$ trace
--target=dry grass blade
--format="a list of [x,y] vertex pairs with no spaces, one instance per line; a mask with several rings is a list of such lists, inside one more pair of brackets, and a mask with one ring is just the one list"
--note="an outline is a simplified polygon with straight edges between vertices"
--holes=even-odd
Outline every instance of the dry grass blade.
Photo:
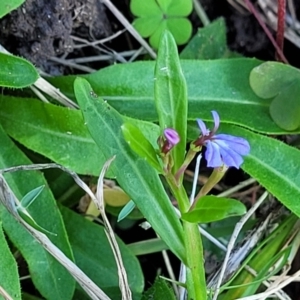
[[217,299],[221,284],[223,280],[224,276],[230,257],[230,255],[232,251],[237,238],[242,228],[246,222],[266,198],[268,194],[268,192],[264,192],[264,193],[258,200],[252,208],[248,211],[246,215],[244,215],[241,219],[236,225],[228,245],[227,250],[223,264],[220,273],[214,293],[214,295],[213,300]]
[[19,203],[19,201],[11,190],[2,174],[0,172],[0,200],[6,208],[14,217],[44,248],[65,267],[86,292],[93,300],[109,300],[110,298],[88,277],[58,248],[50,241],[46,235],[40,232],[28,224],[19,216],[15,207],[16,203]]
[[236,299],[237,300],[258,300],[263,299],[270,296],[275,293],[279,291],[285,287],[292,282],[296,280],[300,277],[300,270],[297,271],[297,272],[290,276],[275,287],[271,289],[270,289],[265,292],[250,296]]
[[67,107],[72,108],[78,108],[78,105],[61,93],[60,90],[51,85],[51,84],[44,79],[40,77],[34,84],[35,88],[36,87],[56,100]]
[[103,193],[103,182],[105,174],[111,163],[115,159],[115,155],[105,163],[102,170],[100,175],[98,181],[96,196],[92,198],[100,212],[104,222],[107,237],[109,241],[114,254],[118,269],[119,280],[119,284],[122,295],[122,300],[127,300],[132,299],[132,297],[127,278],[127,274],[125,269],[123,263],[120,251],[115,236],[113,229],[112,229],[108,220],[106,216],[105,209]]
[[[51,84],[41,77],[39,77],[35,83],[34,82],[33,86],[47,94],[59,102],[67,107],[74,108],[78,108],[79,106],[63,94],[58,89],[51,85]],[[11,55],[1,44],[0,47],[0,52],[3,53]],[[44,102],[47,101],[44,96],[40,99]],[[40,95],[34,88],[33,91],[37,94],[38,98]]]
[[5,300],[13,300],[13,299],[6,291],[1,285],[0,287],[0,295],[2,295]]
[[[244,242],[242,246],[231,252],[230,256],[227,263],[226,269],[222,277],[222,283],[230,278],[240,267],[242,263],[246,258],[249,253],[250,253],[260,240],[262,236],[265,232],[273,215],[271,212],[262,223],[249,234],[247,236],[244,240]],[[221,272],[220,270],[214,274],[214,275],[210,280],[208,284],[208,288],[215,289],[218,281],[220,277]]]
[[[126,272],[122,260],[119,248],[115,238],[114,233],[111,227],[105,214],[103,195],[103,181],[105,173],[111,163],[115,157],[113,157],[104,164],[103,168],[99,177],[98,184],[97,192],[96,197],[90,189],[80,178],[76,173],[58,164],[53,163],[47,164],[23,165],[4,169],[0,171],[0,177],[2,173],[13,172],[21,170],[36,170],[54,168],[58,168],[66,172],[72,176],[74,180],[90,197],[95,203],[101,213],[105,225],[106,231],[107,236],[113,251],[117,263],[120,282],[120,287],[122,294],[123,299],[127,300],[131,299],[131,291],[130,291]],[[15,201],[8,201],[8,209],[15,217],[20,219],[14,207],[16,199]],[[6,198],[9,198],[9,195],[6,195]],[[1,196],[1,189],[0,191],[0,198]],[[1,187],[1,181],[0,183],[0,189]]]

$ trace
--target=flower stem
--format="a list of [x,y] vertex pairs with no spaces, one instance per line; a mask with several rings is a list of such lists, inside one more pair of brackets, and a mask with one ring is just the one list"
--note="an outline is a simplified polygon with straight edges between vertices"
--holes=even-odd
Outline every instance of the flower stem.
[[203,186],[199,192],[196,196],[190,208],[191,211],[195,206],[201,197],[208,194],[212,189],[223,177],[228,169],[228,167],[224,165],[218,168],[215,168],[205,184]]
[[175,178],[178,183],[179,181],[179,180],[181,176],[185,171],[188,166],[191,162],[197,153],[197,152],[190,148],[181,167],[179,169],[175,175]]
[[[206,289],[206,285],[204,265],[203,249],[201,237],[196,223],[190,223],[183,220],[184,237],[186,253],[187,260],[186,277],[186,282],[188,293],[188,299],[201,300],[207,300]],[[173,196],[177,199],[180,211],[183,213],[188,211],[190,206],[189,200],[185,190],[181,183],[179,186],[178,186],[174,177],[171,175],[166,177],[172,192]]]
[[[278,45],[282,52],[283,52],[284,38],[285,24],[286,6],[286,0],[278,0],[277,17],[277,26],[276,41]],[[276,56],[277,60],[281,60],[281,59],[278,53],[276,53]]]

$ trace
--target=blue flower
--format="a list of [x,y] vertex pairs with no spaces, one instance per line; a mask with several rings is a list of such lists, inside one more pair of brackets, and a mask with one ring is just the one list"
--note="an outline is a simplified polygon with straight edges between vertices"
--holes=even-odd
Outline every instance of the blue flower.
[[212,131],[209,130],[201,119],[197,119],[197,122],[202,134],[193,144],[197,147],[206,146],[206,150],[205,157],[207,161],[207,167],[219,167],[225,165],[228,167],[234,166],[233,167],[239,168],[243,161],[243,156],[249,154],[250,150],[250,146],[247,140],[243,138],[230,135],[226,134],[215,134],[219,127],[220,121],[219,115],[216,111],[212,111],[214,122],[214,127]]

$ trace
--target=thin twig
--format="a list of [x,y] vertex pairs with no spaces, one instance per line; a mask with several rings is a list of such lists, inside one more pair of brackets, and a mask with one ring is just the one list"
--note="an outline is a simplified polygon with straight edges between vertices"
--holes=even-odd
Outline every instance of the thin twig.
[[[127,61],[118,53],[112,49],[107,46],[103,44],[102,43],[102,47],[98,46],[98,43],[89,41],[78,37],[74,37],[74,35],[72,38],[85,44],[86,45],[75,45],[74,48],[81,48],[85,47],[90,46],[94,48],[100,52],[102,52],[109,55],[122,63],[126,63]],[[105,47],[106,49],[102,48]]]
[[[51,84],[41,77],[39,77],[33,85],[37,88],[41,90],[59,102],[67,107],[72,108],[79,108],[79,106],[63,94],[58,89],[51,85]],[[4,47],[0,45],[0,52],[11,55]]]
[[250,296],[236,299],[237,300],[258,300],[262,298],[267,297],[282,289],[292,282],[297,278],[300,277],[300,270],[295,273],[287,278],[287,279],[283,281],[275,287],[265,292]]
[[[277,27],[276,40],[277,44],[283,53],[284,39],[285,25],[286,7],[286,0],[278,0],[277,11]],[[280,54],[276,53],[276,58],[279,60],[281,60]]]
[[148,44],[134,28],[128,21],[121,13],[112,3],[110,0],[101,0],[111,11],[115,16],[131,34],[148,52],[150,56],[154,59],[155,59],[157,55],[156,54],[153,50]]
[[8,293],[1,285],[0,287],[0,295],[2,295],[5,300],[13,300],[13,299]]
[[194,8],[196,12],[204,27],[210,24],[210,21],[200,1],[202,0],[193,0]]
[[92,197],[92,199],[100,212],[103,220],[104,221],[105,231],[106,234],[115,258],[118,270],[119,280],[119,285],[121,292],[122,296],[122,300],[131,300],[132,296],[129,285],[125,268],[123,262],[121,254],[114,232],[110,224],[105,212],[105,207],[103,191],[103,183],[105,174],[113,160],[116,158],[114,156],[108,160],[104,165],[101,172],[98,180],[96,196]]
[[168,254],[166,250],[163,250],[162,253],[163,259],[167,269],[168,274],[172,281],[171,282],[173,289],[177,298],[179,297],[179,293],[177,284],[175,283],[176,279]]
[[253,14],[264,31],[275,48],[282,61],[288,64],[288,62],[284,55],[282,51],[276,42],[270,31],[262,20],[260,16],[253,5],[250,1],[251,0],[244,0],[246,3],[249,9]]
[[239,183],[239,184],[223,192],[218,194],[217,197],[227,197],[243,188],[248,186],[256,182],[256,180],[252,178],[251,178],[249,179],[248,179]]
[[[20,202],[13,192],[10,188],[5,179],[1,173],[8,172],[9,170],[13,171],[17,171],[17,166],[12,168],[8,168],[0,171],[0,200],[6,208],[12,215],[44,248],[46,250],[62,265],[65,267],[86,292],[93,300],[110,300],[110,298],[84,273],[57,247],[56,247],[46,235],[37,230],[27,223],[18,215],[16,207],[16,203]],[[20,166],[23,170],[27,170],[31,169],[30,166]]]
[[80,70],[84,72],[91,73],[95,72],[97,70],[86,66],[85,66],[72,62],[69,60],[56,57],[51,57],[48,59],[54,62],[58,63],[62,65],[68,66],[68,67]]

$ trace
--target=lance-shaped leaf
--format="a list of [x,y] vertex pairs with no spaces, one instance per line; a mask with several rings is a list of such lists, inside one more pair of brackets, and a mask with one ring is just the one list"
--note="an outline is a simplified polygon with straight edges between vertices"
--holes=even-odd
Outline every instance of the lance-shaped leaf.
[[224,219],[229,217],[242,215],[246,213],[246,207],[240,202],[236,200],[228,198],[218,197],[210,195],[211,196],[207,196],[201,197],[195,206],[192,210],[182,215],[182,219],[192,223],[207,223],[216,221]]
[[[217,109],[223,123],[235,124],[252,129],[259,132],[271,134],[283,134],[287,131],[275,124],[269,113],[269,107],[272,100],[259,98],[250,87],[249,80],[250,73],[254,67],[262,63],[255,59],[236,58],[236,59],[200,60],[181,60],[181,66],[187,83],[188,95],[188,120],[199,118],[205,121],[211,120],[211,111]],[[97,72],[83,76],[91,83],[96,93],[104,99],[122,114],[142,120],[157,121],[158,117],[154,106],[153,75],[155,62],[144,61],[127,64],[119,64],[102,69]],[[75,76],[51,78],[51,82],[70,97],[74,98],[73,84]]]
[[42,185],[34,189],[29,192],[21,199],[19,207],[20,206],[22,208],[27,209],[35,200],[40,194],[44,188],[46,186]]
[[133,210],[136,206],[134,202],[131,199],[122,209],[119,214],[118,217],[117,221],[119,222],[128,216]]
[[17,264],[13,255],[10,250],[5,237],[2,227],[2,223],[0,223],[0,265],[1,265],[0,280],[2,289],[7,292],[8,295],[13,299],[17,300],[21,300],[21,290]]
[[150,164],[159,172],[162,173],[162,168],[159,162],[156,151],[152,145],[147,139],[144,135],[139,128],[130,123],[124,123],[121,127],[124,137],[127,143],[128,143],[132,150],[134,150],[139,156],[143,158]]
[[[35,240],[10,214],[1,204],[0,206],[0,214],[5,232],[12,242],[21,253],[27,263],[31,277],[35,286],[45,298],[50,300],[63,299],[72,299],[75,287],[75,282],[67,270],[39,244],[35,242]],[[49,239],[57,246],[71,259],[73,258],[72,252],[63,222],[55,201],[51,192],[47,186],[44,177],[40,172],[34,171],[21,171],[4,175],[9,185],[19,199],[38,186],[46,185],[44,191],[40,194],[38,199],[31,204],[28,210],[34,221],[48,231],[55,233],[57,235],[48,235]],[[1,154],[0,152],[0,169],[12,166],[30,164],[31,162],[9,138],[0,125]]]
[[92,89],[88,81],[82,78],[76,78],[74,85],[75,94],[83,114],[87,126],[92,136],[107,159],[115,155],[116,158],[111,167],[112,171],[121,187],[130,197],[136,204],[155,230],[171,249],[181,260],[185,261],[185,252],[183,244],[183,230],[164,189],[157,172],[143,159],[133,152],[125,140],[121,131],[121,127],[123,123],[122,116],[114,109],[101,99],[93,97]]
[[11,11],[15,9],[21,5],[26,0],[2,0],[0,4],[0,18],[1,18],[7,14]]
[[176,130],[180,137],[180,142],[173,148],[172,153],[174,164],[173,169],[175,172],[179,169],[183,162],[185,154],[186,142],[187,110],[187,91],[185,79],[181,69],[180,63],[177,51],[177,46],[171,34],[166,30],[161,40],[155,70],[154,99],[161,129],[172,128]]

